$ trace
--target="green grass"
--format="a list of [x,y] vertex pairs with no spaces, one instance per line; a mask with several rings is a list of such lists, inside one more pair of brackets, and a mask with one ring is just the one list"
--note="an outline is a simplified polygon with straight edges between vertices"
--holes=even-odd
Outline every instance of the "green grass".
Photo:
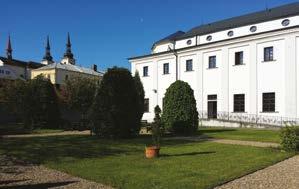
[[238,140],[258,141],[263,142],[270,142],[279,143],[280,141],[280,130],[261,129],[243,128],[219,128],[221,127],[216,128],[212,128],[202,127],[203,128],[199,128],[200,133],[213,138],[227,139]]
[[0,124],[0,135],[8,135],[25,134],[39,134],[50,133],[54,133],[63,132],[63,130],[59,129],[39,129],[29,130],[24,128],[23,124]]
[[18,139],[6,139],[1,141],[0,146],[0,153],[16,156],[21,159],[36,163],[40,163],[52,168],[66,172],[70,174],[119,188],[128,188],[132,189],[149,188],[209,188],[259,169],[266,167],[293,155],[294,154],[282,152],[276,149],[219,144],[210,142],[170,141],[162,142],[161,157],[157,159],[153,159],[149,160],[144,158],[144,150],[145,144],[149,142],[150,138],[141,138],[129,140],[105,140],[87,136],[53,136],[51,137],[38,137]]

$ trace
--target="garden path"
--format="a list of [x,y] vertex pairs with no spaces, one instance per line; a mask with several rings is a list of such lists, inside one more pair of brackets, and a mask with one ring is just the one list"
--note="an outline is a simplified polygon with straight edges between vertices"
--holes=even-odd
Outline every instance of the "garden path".
[[33,165],[28,164],[8,156],[2,155],[0,157],[0,188],[8,188],[6,189],[13,188],[51,188],[78,189],[112,189],[111,187],[107,186],[94,182],[90,181],[77,177],[72,176],[65,173],[47,168],[43,166]]
[[220,186],[214,189],[238,189],[242,188],[243,189],[299,189],[299,155],[298,155],[266,168],[253,173],[232,181]]

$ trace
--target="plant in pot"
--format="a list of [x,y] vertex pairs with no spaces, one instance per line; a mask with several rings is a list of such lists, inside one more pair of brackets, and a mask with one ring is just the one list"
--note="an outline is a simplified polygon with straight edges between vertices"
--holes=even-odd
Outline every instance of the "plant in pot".
[[161,118],[161,110],[159,106],[157,105],[155,108],[155,116],[154,121],[151,128],[152,134],[152,144],[151,146],[147,146],[145,150],[145,154],[146,158],[152,158],[159,157],[160,146],[161,134],[162,125]]

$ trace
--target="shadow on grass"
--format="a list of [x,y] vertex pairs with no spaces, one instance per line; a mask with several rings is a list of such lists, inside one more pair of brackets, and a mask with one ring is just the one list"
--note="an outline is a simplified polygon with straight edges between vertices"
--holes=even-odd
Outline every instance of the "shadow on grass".
[[19,180],[10,180],[0,181],[0,185],[5,185],[14,183],[19,182],[27,181],[30,179],[21,179]]
[[[46,189],[54,187],[60,187],[68,185],[74,183],[79,182],[77,181],[68,181],[64,182],[48,183],[31,184],[22,185],[12,186],[5,186],[6,189]],[[1,186],[0,188],[2,188]]]
[[174,154],[161,154],[160,157],[173,157],[188,156],[203,155],[208,154],[212,154],[217,152],[213,151],[209,151],[207,152],[194,152],[188,153]]
[[[54,162],[57,161],[72,161],[77,159],[92,158],[103,158],[109,156],[128,155],[138,153],[144,153],[144,149],[147,144],[151,143],[151,137],[140,137],[133,139],[112,140],[100,139],[96,137],[86,136],[48,136],[46,137],[18,138],[10,139],[5,139],[1,141],[0,146],[1,152],[9,156],[13,156],[26,162],[37,164],[41,164],[50,161]],[[162,146],[172,146],[183,145],[189,143],[193,143],[192,141],[174,140],[167,141],[163,141]]]
[[237,131],[237,129],[227,129],[225,128],[221,129],[223,128],[216,129],[212,128],[214,129],[202,129],[200,127],[198,132],[199,134],[214,133],[219,133],[226,132]]

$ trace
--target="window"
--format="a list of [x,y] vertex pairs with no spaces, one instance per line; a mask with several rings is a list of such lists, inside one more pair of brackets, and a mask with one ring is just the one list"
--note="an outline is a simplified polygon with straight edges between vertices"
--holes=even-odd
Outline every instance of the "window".
[[143,76],[146,77],[148,76],[148,66],[144,66],[143,69]]
[[243,94],[235,94],[234,97],[234,112],[245,112],[245,95]]
[[263,112],[275,112],[275,93],[263,93],[263,108],[262,106]]
[[69,80],[68,79],[68,75],[65,75],[65,81]]
[[149,112],[149,99],[147,98],[145,99],[144,100],[144,112]]
[[169,63],[164,63],[163,66],[163,74],[169,74]]
[[230,31],[226,34],[230,37],[232,37],[234,34],[234,32],[232,31]]
[[255,26],[251,26],[250,29],[251,32],[253,33],[257,31],[257,27]]
[[209,41],[213,40],[212,39],[212,36],[210,35],[208,36],[207,36],[206,40]]
[[193,61],[191,58],[190,60],[186,60],[186,71],[193,71]]
[[290,20],[288,19],[284,19],[286,20],[283,20],[281,24],[283,25],[281,26],[288,26],[290,24]]
[[186,43],[188,44],[186,45],[191,45],[192,44],[192,40],[188,40]]
[[264,61],[273,61],[273,47],[267,47],[265,48],[264,49]]
[[4,72],[8,75],[10,74],[10,71],[8,71]]
[[243,52],[236,52],[235,55],[235,65],[243,65]]
[[216,68],[216,56],[210,56],[209,59],[209,68]]

